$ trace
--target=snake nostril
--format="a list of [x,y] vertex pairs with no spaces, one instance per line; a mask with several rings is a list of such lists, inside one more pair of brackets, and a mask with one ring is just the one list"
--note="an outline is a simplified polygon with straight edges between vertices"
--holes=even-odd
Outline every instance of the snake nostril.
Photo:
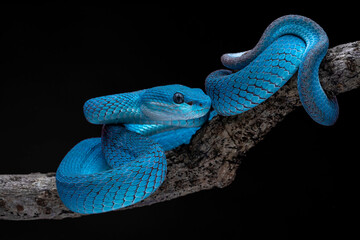
[[199,106],[202,107],[203,106],[202,103],[199,103]]
[[193,102],[191,101],[186,104],[190,105],[193,105]]

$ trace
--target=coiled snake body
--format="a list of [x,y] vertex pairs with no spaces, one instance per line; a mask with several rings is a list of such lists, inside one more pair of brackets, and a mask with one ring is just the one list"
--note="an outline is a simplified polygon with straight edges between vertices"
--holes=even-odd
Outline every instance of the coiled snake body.
[[[201,89],[193,89],[180,85],[162,86],[133,92],[100,97],[88,100],[84,106],[85,117],[90,123],[103,124],[102,137],[84,140],[78,144],[65,156],[56,173],[57,187],[60,198],[68,208],[75,212],[84,213],[98,213],[118,209],[139,202],[154,192],[164,182],[166,171],[166,160],[164,152],[189,141],[191,137],[202,124],[217,114],[226,116],[239,114],[256,106],[267,99],[289,80],[294,73],[298,70],[298,87],[300,99],[307,113],[317,122],[324,125],[333,125],[338,117],[338,107],[336,98],[328,98],[319,83],[318,70],[321,62],[327,51],[328,39],[323,29],[313,21],[305,17],[294,15],[290,15],[279,18],[270,24],[255,47],[250,51],[223,55],[221,59],[224,65],[232,70],[219,70],[212,73],[207,77],[205,85],[207,96]],[[215,110],[210,113],[211,105]]]

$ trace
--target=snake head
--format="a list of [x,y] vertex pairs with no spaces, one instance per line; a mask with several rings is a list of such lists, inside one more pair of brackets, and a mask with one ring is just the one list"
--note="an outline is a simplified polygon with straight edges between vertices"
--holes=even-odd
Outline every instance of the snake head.
[[205,116],[209,112],[211,105],[211,100],[209,96],[204,93],[200,88],[191,88],[181,85],[167,85],[151,88],[145,90],[141,97],[141,103],[140,107],[143,114],[150,119],[154,121],[171,121],[195,119]]

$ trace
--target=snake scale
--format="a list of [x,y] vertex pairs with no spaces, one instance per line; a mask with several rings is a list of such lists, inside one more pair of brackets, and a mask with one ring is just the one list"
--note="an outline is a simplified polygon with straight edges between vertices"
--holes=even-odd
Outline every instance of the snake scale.
[[56,182],[59,195],[64,204],[72,211],[85,214],[105,212],[125,207],[140,201],[152,194],[164,181],[167,169],[165,152],[189,141],[194,133],[207,121],[217,114],[225,116],[240,114],[256,106],[266,100],[280,88],[298,71],[298,88],[300,99],[306,111],[314,121],[327,126],[334,124],[338,116],[338,105],[335,97],[329,98],[323,90],[319,82],[318,71],[320,64],[328,49],[328,39],[326,33],[317,23],[306,17],[295,15],[287,15],[277,19],[269,25],[254,48],[244,52],[224,54],[221,58],[223,65],[231,70],[218,70],[210,74],[205,81],[206,94],[201,90],[178,85],[161,86],[133,92],[117,94],[90,99],[84,105],[84,115],[90,123],[103,125],[101,138],[94,138],[83,140],[70,150],[59,165],[56,175]]

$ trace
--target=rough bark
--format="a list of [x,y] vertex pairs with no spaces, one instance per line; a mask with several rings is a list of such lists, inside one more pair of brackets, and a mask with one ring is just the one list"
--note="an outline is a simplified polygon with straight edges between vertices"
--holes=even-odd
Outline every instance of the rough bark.
[[[151,196],[143,201],[125,209],[144,206],[172,199],[199,191],[216,187],[222,188],[227,186],[234,180],[237,168],[248,151],[264,138],[266,134],[290,112],[301,105],[296,86],[296,75],[290,81],[267,101],[255,108],[240,115],[231,117],[222,117],[218,116],[204,126],[194,137],[189,145],[184,145],[166,153],[168,164],[168,171],[166,179],[162,186]],[[82,215],[71,212],[63,205],[57,194],[54,173],[33,173],[26,175],[0,175],[0,219],[17,220],[52,219],[60,219],[70,217],[78,217]],[[330,49],[322,63],[319,75],[324,89],[330,94],[337,95],[360,87],[360,41],[351,43],[340,45]]]

